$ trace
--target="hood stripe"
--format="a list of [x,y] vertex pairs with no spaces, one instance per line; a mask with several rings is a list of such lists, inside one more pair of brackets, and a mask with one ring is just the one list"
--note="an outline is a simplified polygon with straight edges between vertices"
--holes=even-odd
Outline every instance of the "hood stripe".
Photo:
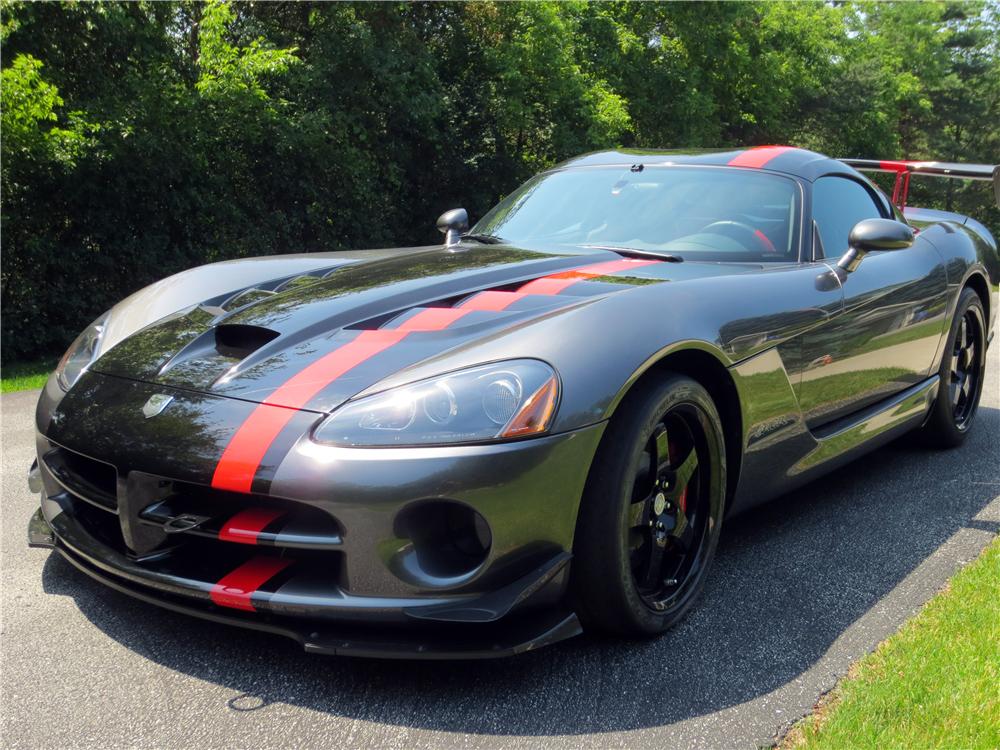
[[787,146],[761,146],[744,151],[728,162],[728,166],[732,166],[754,168],[763,168],[774,159],[789,150],[793,150],[793,147]]
[[554,295],[559,293],[569,286],[579,281],[661,262],[656,260],[622,259],[598,264],[555,274],[531,281],[519,288],[518,292],[522,294],[541,294]]
[[220,540],[253,545],[257,544],[260,533],[271,523],[285,515],[285,511],[262,508],[251,508],[239,512],[227,521],[220,530],[218,536]]
[[335,380],[372,357],[400,342],[411,333],[443,330],[466,315],[477,310],[501,311],[527,294],[557,294],[568,286],[579,281],[660,262],[656,260],[623,259],[590,265],[527,282],[516,292],[485,291],[476,295],[451,308],[427,308],[400,323],[398,327],[362,331],[357,337],[309,365],[277,389],[257,407],[235,433],[226,447],[213,474],[211,487],[250,494],[254,478],[270,446],[294,415],[322,390]]
[[496,291],[485,291],[474,295],[462,301],[457,307],[464,310],[487,311],[499,312],[528,295],[518,292]]
[[272,442],[300,408],[328,384],[354,367],[395,344],[407,335],[406,331],[384,330],[362,331],[359,336],[308,366],[281,386],[256,408],[236,432],[225,449],[213,475],[212,488],[250,493],[254,475]]
[[427,308],[407,319],[394,328],[405,332],[442,330],[466,315],[473,311],[469,309],[461,309],[447,307],[443,308]]
[[274,557],[258,556],[241,565],[218,581],[210,591],[210,598],[217,605],[251,612],[256,611],[251,600],[252,594],[268,581],[292,564],[292,560]]

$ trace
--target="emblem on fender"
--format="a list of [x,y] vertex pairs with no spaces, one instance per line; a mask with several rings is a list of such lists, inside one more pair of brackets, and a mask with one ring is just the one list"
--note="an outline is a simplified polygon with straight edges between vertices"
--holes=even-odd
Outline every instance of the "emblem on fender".
[[161,394],[153,394],[142,407],[142,411],[146,419],[159,415],[169,404],[173,399],[173,395]]

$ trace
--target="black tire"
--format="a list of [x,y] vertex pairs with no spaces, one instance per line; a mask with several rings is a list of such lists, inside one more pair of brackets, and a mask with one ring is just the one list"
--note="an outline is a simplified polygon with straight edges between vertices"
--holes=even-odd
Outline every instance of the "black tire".
[[682,375],[668,375],[658,380],[640,384],[620,405],[605,434],[589,475],[577,523],[570,583],[576,608],[585,628],[632,636],[659,634],[680,621],[700,594],[717,546],[722,523],[726,490],[726,463],[723,427],[716,407],[707,391],[695,381]]
[[938,394],[927,419],[920,431],[920,435],[925,444],[938,448],[952,448],[963,444],[973,423],[980,399],[985,375],[986,353],[986,320],[982,300],[974,290],[965,287],[960,295],[944,349],[939,373],[940,383]]

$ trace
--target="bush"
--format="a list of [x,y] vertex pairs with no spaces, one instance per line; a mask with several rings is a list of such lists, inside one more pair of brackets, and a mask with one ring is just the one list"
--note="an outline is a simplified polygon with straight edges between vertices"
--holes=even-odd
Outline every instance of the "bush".
[[6,362],[60,352],[83,326],[120,298],[154,280],[192,265],[236,256],[436,242],[433,221],[441,211],[463,204],[474,218],[529,175],[573,154],[611,146],[693,146],[793,142],[840,155],[927,156],[985,161],[999,151],[997,19],[987,5],[884,5],[866,9],[825,4],[466,3],[3,3],[2,12],[2,356]]

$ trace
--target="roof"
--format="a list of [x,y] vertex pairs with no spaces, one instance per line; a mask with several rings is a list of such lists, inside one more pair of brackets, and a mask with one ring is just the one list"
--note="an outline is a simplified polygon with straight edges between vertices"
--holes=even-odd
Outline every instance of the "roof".
[[713,149],[652,150],[638,149],[627,149],[600,151],[573,158],[559,164],[557,168],[615,165],[629,166],[640,164],[647,166],[662,165],[690,165],[725,166],[760,169],[788,174],[811,181],[824,174],[843,174],[859,176],[854,169],[837,160],[809,150],[785,146],[761,146],[752,148],[731,150]]

